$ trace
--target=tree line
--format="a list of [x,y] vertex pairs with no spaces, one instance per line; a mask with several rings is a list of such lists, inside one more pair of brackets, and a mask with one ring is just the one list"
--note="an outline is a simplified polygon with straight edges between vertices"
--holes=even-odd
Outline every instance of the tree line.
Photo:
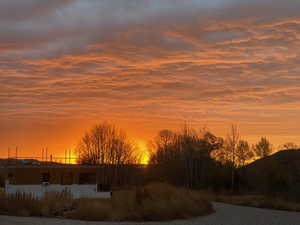
[[[218,137],[206,128],[197,130],[187,124],[183,124],[183,126],[177,131],[167,129],[159,131],[156,136],[149,145],[149,164],[145,167],[137,167],[138,173],[132,173],[131,169],[131,176],[142,176],[144,179],[136,178],[139,182],[161,181],[191,188],[202,188],[225,189],[235,190],[242,188],[247,188],[246,179],[247,176],[245,167],[249,162],[269,156],[273,151],[274,147],[266,137],[262,137],[257,144],[250,145],[248,141],[242,138],[236,125],[232,125],[226,137]],[[77,147],[78,157],[78,163],[82,164],[97,165],[97,164],[114,166],[114,176],[118,177],[125,165],[138,165],[141,161],[142,157],[134,143],[130,141],[125,132],[113,125],[105,122],[96,125],[83,136]],[[292,143],[288,143],[283,146],[286,149],[295,149],[299,147]]]

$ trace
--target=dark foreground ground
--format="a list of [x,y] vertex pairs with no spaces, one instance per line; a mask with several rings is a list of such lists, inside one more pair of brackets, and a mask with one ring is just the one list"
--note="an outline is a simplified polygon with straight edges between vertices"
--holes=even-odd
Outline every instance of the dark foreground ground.
[[128,225],[141,225],[145,224],[154,225],[165,225],[169,224],[180,225],[300,225],[300,213],[294,212],[279,211],[275,210],[262,209],[240,206],[235,206],[227,204],[221,203],[214,203],[214,207],[216,211],[214,214],[207,216],[195,218],[187,220],[179,220],[168,222],[143,222],[141,223],[125,222],[120,223],[116,222],[94,222],[78,221],[62,219],[40,218],[34,218],[30,217],[28,218],[22,217],[4,216],[0,216],[0,225],[107,225]]

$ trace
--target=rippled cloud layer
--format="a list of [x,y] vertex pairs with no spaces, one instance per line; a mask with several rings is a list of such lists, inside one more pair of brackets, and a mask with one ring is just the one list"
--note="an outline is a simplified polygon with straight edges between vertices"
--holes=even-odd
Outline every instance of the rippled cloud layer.
[[[244,135],[262,135],[297,136],[300,132],[298,127],[300,110],[300,2],[296,0],[260,0],[217,0],[211,1],[191,0],[184,1],[170,0],[105,0],[101,1],[91,0],[47,0],[43,1],[33,0],[5,0],[0,2],[0,130],[1,138],[0,149],[5,149],[9,145],[19,144],[37,149],[41,145],[49,144],[56,148],[66,148],[67,143],[75,143],[81,132],[96,120],[111,120],[121,124],[133,136],[144,139],[152,137],[159,128],[177,126],[185,119],[198,126],[206,124],[218,130],[222,134],[231,122],[240,123]],[[62,134],[64,138],[63,144],[53,144]]]

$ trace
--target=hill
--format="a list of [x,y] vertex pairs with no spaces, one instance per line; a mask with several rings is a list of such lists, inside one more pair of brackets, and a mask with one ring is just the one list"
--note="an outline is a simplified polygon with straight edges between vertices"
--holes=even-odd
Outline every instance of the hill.
[[274,154],[261,159],[259,159],[247,165],[246,168],[251,169],[249,168],[258,169],[262,169],[267,165],[269,165],[269,163],[273,163],[275,161],[282,164],[287,166],[290,164],[298,163],[300,168],[300,149],[296,150],[285,150],[279,151],[275,153]]
[[251,190],[261,192],[267,194],[284,194],[289,197],[298,198],[300,199],[300,150],[284,150],[276,153],[272,155],[258,160],[246,166],[240,170],[240,178],[241,182]]

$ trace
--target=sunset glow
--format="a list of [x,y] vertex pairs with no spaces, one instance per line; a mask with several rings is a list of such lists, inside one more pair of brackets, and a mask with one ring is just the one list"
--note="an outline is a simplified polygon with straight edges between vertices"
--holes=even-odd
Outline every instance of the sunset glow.
[[150,160],[150,156],[148,148],[145,142],[143,141],[137,141],[137,145],[139,153],[141,156],[140,155],[141,159],[141,163],[144,164],[148,164],[149,160]]
[[142,162],[147,163],[149,159],[145,143],[154,138],[160,129],[179,129],[183,122],[187,121],[197,129],[206,126],[219,136],[225,136],[231,124],[238,124],[242,136],[253,144],[262,136],[267,136],[276,147],[290,141],[300,145],[300,15],[300,1],[290,0],[274,0],[271,5],[269,0],[253,0],[237,1],[215,0],[210,1],[196,0],[179,1],[171,0],[141,0],[137,1],[115,0],[88,1],[72,0],[53,1],[44,0],[37,4],[32,1],[11,1],[0,2],[0,157],[6,157],[8,148],[18,146],[21,155],[41,155],[41,150],[47,146],[54,156],[60,156],[71,146],[76,146],[83,134],[96,123],[103,121],[110,121],[126,131],[129,137],[136,140],[143,156]]

